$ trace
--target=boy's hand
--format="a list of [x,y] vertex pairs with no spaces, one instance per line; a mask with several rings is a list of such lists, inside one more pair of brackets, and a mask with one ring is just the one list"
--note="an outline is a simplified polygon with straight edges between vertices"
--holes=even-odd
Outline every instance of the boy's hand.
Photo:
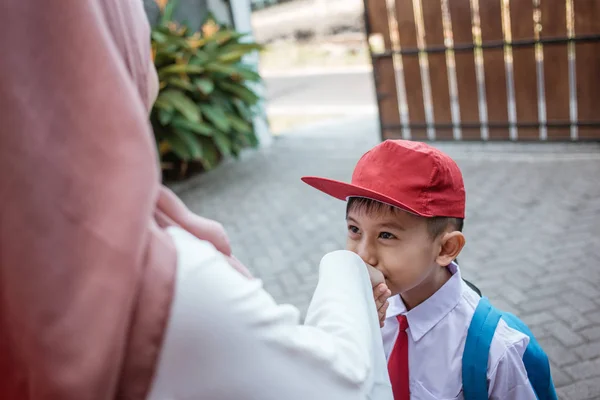
[[380,328],[384,326],[386,316],[386,312],[389,305],[388,299],[392,293],[383,282],[373,288],[373,292],[376,305],[378,311],[378,315],[380,324]]
[[385,317],[389,302],[387,301],[391,294],[391,292],[385,283],[385,278],[383,274],[378,270],[370,265],[366,264],[373,290],[374,297],[378,313],[380,324],[380,328],[384,326]]

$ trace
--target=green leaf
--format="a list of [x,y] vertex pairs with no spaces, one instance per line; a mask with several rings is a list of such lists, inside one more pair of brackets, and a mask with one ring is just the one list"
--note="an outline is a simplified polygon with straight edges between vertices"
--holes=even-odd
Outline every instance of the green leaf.
[[232,66],[214,63],[210,63],[205,66],[206,71],[213,72],[221,73],[225,74],[230,75],[237,73],[237,69],[236,68]]
[[178,49],[185,49],[189,47],[188,41],[178,33],[170,31],[166,26],[164,29],[153,29],[151,33],[151,38],[154,43],[158,45],[157,51],[174,51]]
[[210,101],[213,106],[220,108],[227,113],[236,113],[236,110],[231,102],[234,100],[230,93],[225,92],[219,89],[220,88],[216,88],[213,92],[210,97]]
[[213,123],[218,130],[225,132],[229,132],[231,128],[230,123],[222,109],[214,106],[210,104],[201,104],[200,107],[202,113],[209,121]]
[[246,121],[232,114],[227,114],[227,116],[232,127],[235,132],[244,133],[248,133],[252,132],[252,125]]
[[249,67],[248,67],[244,65],[239,65],[238,64],[236,73],[241,77],[246,80],[254,82],[258,82],[262,80],[261,76],[255,71]]
[[214,35],[210,37],[210,40],[215,42],[218,46],[228,41],[234,37],[235,33],[234,31],[228,30],[219,30],[219,31],[214,34]]
[[200,78],[200,79],[193,80],[195,85],[201,93],[205,95],[208,95],[212,93],[214,89],[214,84],[212,80],[204,78]]
[[164,25],[173,20],[173,15],[176,7],[178,3],[178,0],[170,0],[165,7],[161,20],[161,25]]
[[259,141],[257,136],[255,132],[253,130],[252,132],[247,134],[246,137],[248,140],[250,146],[252,147],[256,147],[259,145]]
[[247,120],[251,120],[253,117],[253,113],[251,109],[241,100],[237,98],[233,98],[232,102],[236,109],[238,113],[243,119]]
[[231,146],[231,154],[236,158],[238,158],[241,151],[245,146],[244,145],[237,142],[233,142]]
[[219,86],[228,92],[232,93],[238,97],[246,103],[250,105],[254,105],[258,102],[260,98],[252,91],[245,86],[228,82],[218,82]]
[[192,92],[196,90],[196,86],[187,80],[185,80],[179,77],[172,77],[168,79],[167,78],[167,83],[182,89],[192,91]]
[[151,34],[151,37],[154,41],[162,44],[168,42],[169,38],[168,35],[165,34],[157,30],[153,30]]
[[165,139],[168,143],[171,149],[176,156],[185,161],[189,161],[192,157],[186,144],[180,137],[175,135],[171,135]]
[[159,94],[159,100],[168,102],[183,115],[189,120],[193,122],[200,122],[201,119],[198,107],[190,98],[186,96],[183,92],[175,90],[165,90]]
[[172,124],[174,128],[179,129],[185,130],[201,135],[209,137],[213,135],[214,128],[207,124],[201,122],[199,123],[192,122],[186,119],[179,117],[174,117]]
[[223,46],[222,51],[225,52],[242,52],[246,54],[252,53],[254,51],[259,51],[264,49],[263,45],[254,42],[242,43],[237,42],[235,43],[231,43]]
[[160,97],[158,97],[155,102],[154,105],[154,107],[159,109],[163,109],[167,111],[173,111],[174,109],[173,105],[171,103]]
[[174,110],[172,107],[169,111],[169,109],[159,109],[158,112],[158,119],[161,125],[165,126],[169,124],[173,118],[174,114]]
[[158,71],[158,74],[161,78],[169,74],[183,74],[181,73],[190,74],[197,74],[202,73],[205,71],[204,67],[198,65],[186,64],[173,64],[168,66],[160,68]]
[[247,52],[238,50],[239,51],[232,51],[223,53],[218,55],[217,57],[217,61],[228,63],[231,63],[240,61],[243,56],[247,54]]
[[214,142],[220,153],[226,156],[231,154],[231,148],[232,144],[230,140],[225,133],[216,131],[213,137]]
[[203,50],[209,57],[214,58],[219,48],[219,44],[216,42],[211,40],[207,42],[205,46],[204,45]]
[[203,51],[196,51],[192,56],[188,62],[192,65],[198,65],[198,66],[206,64],[210,60],[210,56]]
[[192,159],[196,160],[202,158],[202,148],[196,136],[192,133],[188,131],[181,129],[174,129],[175,134],[184,142],[189,153]]
[[216,145],[212,138],[200,137],[199,136],[199,140],[202,146],[203,150],[203,156],[201,160],[200,160],[206,170],[212,169],[219,161],[220,153],[216,146]]

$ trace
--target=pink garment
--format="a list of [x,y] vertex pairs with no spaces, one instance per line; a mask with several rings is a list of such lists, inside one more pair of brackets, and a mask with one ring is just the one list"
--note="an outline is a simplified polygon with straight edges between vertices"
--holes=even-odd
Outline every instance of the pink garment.
[[192,215],[174,195],[161,186],[156,151],[147,116],[148,85],[150,69],[149,27],[140,1],[106,0],[65,0],[58,5],[50,1],[6,0],[0,8],[0,117],[2,131],[0,135],[0,399],[54,399],[67,400],[144,399],[152,380],[172,300],[176,265],[176,250],[163,228],[172,222],[211,242],[227,256],[232,253],[221,225]]

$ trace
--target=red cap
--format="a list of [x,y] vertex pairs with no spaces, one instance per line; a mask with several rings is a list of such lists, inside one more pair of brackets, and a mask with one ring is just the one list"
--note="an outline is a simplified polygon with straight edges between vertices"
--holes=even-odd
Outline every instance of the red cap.
[[387,140],[372,149],[361,157],[354,170],[350,184],[325,178],[313,177],[302,177],[304,182],[323,192],[341,200],[346,200],[351,197],[364,197],[394,206],[424,217],[444,217],[465,218],[465,191],[462,175],[458,166],[450,157],[439,150],[424,143],[402,140]]

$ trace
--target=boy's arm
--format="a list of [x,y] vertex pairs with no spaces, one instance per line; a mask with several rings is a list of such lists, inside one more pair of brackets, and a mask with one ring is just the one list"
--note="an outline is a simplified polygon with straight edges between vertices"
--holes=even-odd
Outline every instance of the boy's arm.
[[527,372],[523,363],[522,356],[524,349],[528,344],[525,342],[519,342],[509,347],[499,361],[488,377],[490,382],[489,389],[489,398],[495,400],[537,400],[536,395],[528,379]]

